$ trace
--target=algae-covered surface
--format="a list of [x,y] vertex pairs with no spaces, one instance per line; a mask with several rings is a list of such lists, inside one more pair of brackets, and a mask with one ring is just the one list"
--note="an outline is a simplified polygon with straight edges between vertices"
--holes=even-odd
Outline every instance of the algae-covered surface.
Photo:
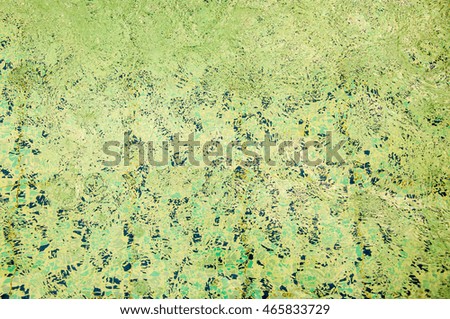
[[[367,1],[335,0],[265,1],[87,1],[0,0],[0,295],[4,298],[450,298],[449,167],[449,2],[445,0],[389,0]],[[176,133],[186,139],[191,132],[197,141],[261,141],[267,134],[275,141],[310,139],[326,144],[327,132],[333,132],[333,144],[344,141],[339,151],[345,161],[327,161],[318,165],[290,164],[281,155],[275,165],[256,161],[251,165],[230,164],[220,159],[198,165],[171,160],[165,166],[139,162],[136,147],[128,164],[104,165],[113,158],[103,148],[105,141],[123,141],[127,133],[134,144],[141,141],[171,142]],[[317,149],[313,156],[322,156],[325,151]]]

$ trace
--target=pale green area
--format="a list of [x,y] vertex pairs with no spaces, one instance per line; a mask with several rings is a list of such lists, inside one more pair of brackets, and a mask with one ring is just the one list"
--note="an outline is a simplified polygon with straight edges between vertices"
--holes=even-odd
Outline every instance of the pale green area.
[[[143,298],[249,298],[342,298],[450,298],[449,279],[449,101],[449,1],[82,1],[0,1],[0,295],[16,298]],[[135,159],[132,166],[104,168],[103,142],[122,139],[126,130],[145,141],[164,141],[177,132],[186,135],[195,130],[199,141],[220,137],[225,141],[263,138],[265,130],[281,139],[315,138],[331,129],[336,140],[345,139],[345,164],[314,167],[261,166],[238,169],[221,164],[214,167],[139,167]]]

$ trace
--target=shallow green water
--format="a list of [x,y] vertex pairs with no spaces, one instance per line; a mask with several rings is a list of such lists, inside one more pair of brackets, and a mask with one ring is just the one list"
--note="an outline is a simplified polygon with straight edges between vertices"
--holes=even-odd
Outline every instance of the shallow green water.
[[[449,277],[449,121],[449,1],[0,1],[0,229],[0,295],[5,298],[319,298],[450,298]],[[136,140],[153,141],[158,145],[179,133],[185,138],[193,131],[198,141],[262,140],[267,133],[278,141],[308,139],[325,143],[327,130],[332,132],[334,142],[346,141],[340,151],[346,163],[286,166],[286,158],[275,155],[278,164],[240,165],[217,161],[210,166],[172,165],[157,167],[139,164],[136,148],[130,165],[105,166],[103,162],[110,159],[101,148],[106,141],[123,141],[125,131]],[[313,155],[323,159],[323,149]]]

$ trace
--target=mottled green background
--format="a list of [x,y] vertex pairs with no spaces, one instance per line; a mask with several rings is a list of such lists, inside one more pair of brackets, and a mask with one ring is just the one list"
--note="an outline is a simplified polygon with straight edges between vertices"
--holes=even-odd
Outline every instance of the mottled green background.
[[[351,1],[347,0],[265,1],[26,1],[0,0],[0,294],[4,298],[343,298],[450,298],[449,277],[449,101],[449,2],[445,0]],[[320,165],[229,167],[219,162],[210,167],[168,166],[158,168],[142,165],[104,167],[102,145],[107,140],[122,140],[126,130],[145,141],[166,141],[174,134],[195,132],[199,141],[222,137],[224,141],[262,138],[266,132],[281,139],[322,138],[325,131],[332,131],[336,140],[344,139],[345,164]]]

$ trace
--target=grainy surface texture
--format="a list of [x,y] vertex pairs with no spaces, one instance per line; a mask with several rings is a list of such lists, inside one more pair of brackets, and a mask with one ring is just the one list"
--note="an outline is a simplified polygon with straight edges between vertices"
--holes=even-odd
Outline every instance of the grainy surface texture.
[[[9,298],[450,298],[449,277],[450,243],[448,197],[449,185],[449,3],[445,0],[352,1],[348,0],[264,1],[45,1],[0,0],[0,296]],[[262,161],[249,165],[228,165],[219,158],[210,165],[170,164],[158,167],[138,163],[135,148],[130,165],[105,166],[103,161],[112,159],[101,148],[106,141],[122,141],[127,131],[133,141],[170,141],[177,132],[185,138],[192,131],[199,142],[215,139],[227,141],[261,140],[266,133],[278,140],[314,139],[324,143],[327,130],[333,133],[334,142],[345,140],[340,151],[346,162],[288,166],[281,156],[273,167]]]

